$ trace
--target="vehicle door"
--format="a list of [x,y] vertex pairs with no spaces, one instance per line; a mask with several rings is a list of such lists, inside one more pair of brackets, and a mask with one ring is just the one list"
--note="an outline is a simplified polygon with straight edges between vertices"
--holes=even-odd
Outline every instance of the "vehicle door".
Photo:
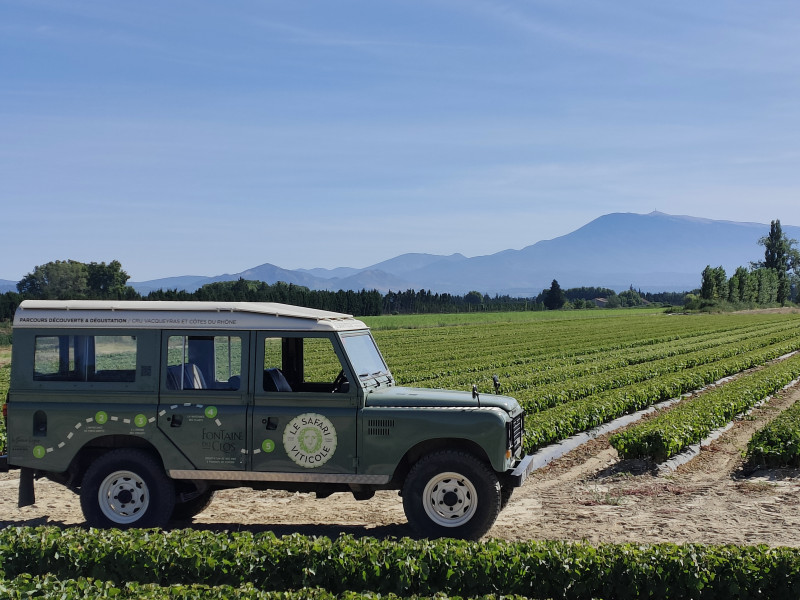
[[256,342],[256,364],[254,376],[254,400],[251,439],[252,467],[253,471],[294,473],[356,473],[356,434],[357,391],[348,366],[338,339],[333,333],[314,333],[258,332]]
[[203,470],[244,470],[247,465],[247,454],[248,365],[249,333],[240,331],[163,331],[158,425],[196,468]]

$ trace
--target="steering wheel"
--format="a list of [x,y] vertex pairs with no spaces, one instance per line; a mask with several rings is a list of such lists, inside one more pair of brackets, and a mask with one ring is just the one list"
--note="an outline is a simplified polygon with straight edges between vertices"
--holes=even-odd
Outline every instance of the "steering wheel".
[[333,382],[332,387],[332,393],[336,393],[340,391],[344,385],[348,383],[348,380],[342,368],[338,374]]

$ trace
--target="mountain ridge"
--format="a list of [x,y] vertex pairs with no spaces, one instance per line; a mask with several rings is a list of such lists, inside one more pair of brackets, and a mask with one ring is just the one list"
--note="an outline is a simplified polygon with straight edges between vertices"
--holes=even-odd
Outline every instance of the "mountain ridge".
[[[299,269],[285,269],[271,263],[265,263],[237,273],[210,276],[186,275],[128,283],[142,294],[159,289],[177,289],[191,292],[208,283],[236,280],[240,278],[264,281],[271,284],[282,281],[316,290],[349,290],[376,289],[384,293],[390,290],[425,289],[440,293],[464,294],[473,289],[490,295],[533,296],[548,288],[555,278],[563,288],[586,286],[606,287],[620,291],[632,287],[646,291],[685,291],[699,287],[702,269],[707,265],[724,267],[730,275],[735,268],[763,258],[763,249],[757,241],[769,233],[769,224],[710,219],[654,211],[650,213],[611,213],[603,215],[564,235],[536,242],[527,246],[469,258],[459,253],[446,255],[407,253],[361,268],[350,267]],[[800,227],[783,225],[783,231],[789,238],[800,239]]]

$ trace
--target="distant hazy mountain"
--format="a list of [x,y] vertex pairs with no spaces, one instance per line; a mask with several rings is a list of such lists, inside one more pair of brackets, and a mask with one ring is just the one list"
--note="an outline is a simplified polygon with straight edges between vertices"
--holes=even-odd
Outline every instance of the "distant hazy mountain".
[[6,280],[0,279],[0,293],[5,293],[11,291],[16,292],[17,290],[16,286],[17,282]]
[[345,278],[360,273],[361,269],[346,267],[340,267],[332,269],[319,268],[307,269],[297,269],[297,273],[306,273],[315,277],[324,279]]
[[[769,233],[769,225],[704,219],[653,212],[649,214],[616,213],[603,216],[569,234],[550,240],[542,241],[521,250],[508,250],[492,255],[473,258],[441,268],[435,264],[414,273],[417,281],[438,282],[441,289],[464,291],[468,288],[523,295],[541,292],[555,277],[563,288],[582,286],[600,286],[620,290],[633,286],[645,290],[685,290],[699,287],[701,270],[707,265],[722,265],[730,274],[738,266],[748,266],[750,262],[763,259],[763,247],[758,245],[758,240]],[[800,238],[800,227],[783,226],[784,232],[791,238]]]
[[[240,277],[273,283],[283,281],[316,289],[377,289],[381,291],[430,288],[434,292],[465,293],[473,289],[489,294],[534,295],[549,287],[552,280],[557,279],[562,288],[585,286],[607,287],[621,291],[631,286],[646,291],[682,291],[699,287],[701,272],[706,265],[723,266],[730,275],[735,268],[763,258],[763,247],[758,245],[758,239],[768,234],[770,225],[704,219],[653,212],[648,214],[616,213],[600,217],[571,233],[554,239],[541,241],[520,250],[507,250],[490,255],[468,258],[460,254],[446,256],[414,253],[405,254],[361,269],[353,268],[287,270],[268,263],[237,273],[212,277],[184,276],[141,282],[130,282],[142,294],[158,288],[194,290],[206,283],[235,280]],[[791,238],[800,239],[800,227],[783,225],[784,232]]]

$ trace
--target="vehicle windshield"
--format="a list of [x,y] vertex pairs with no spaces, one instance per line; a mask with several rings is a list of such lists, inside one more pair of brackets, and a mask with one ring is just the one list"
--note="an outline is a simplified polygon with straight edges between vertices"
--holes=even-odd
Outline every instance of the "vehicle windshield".
[[360,379],[364,379],[381,375],[390,375],[389,371],[379,352],[371,335],[367,332],[361,334],[342,336],[342,341],[351,363]]

